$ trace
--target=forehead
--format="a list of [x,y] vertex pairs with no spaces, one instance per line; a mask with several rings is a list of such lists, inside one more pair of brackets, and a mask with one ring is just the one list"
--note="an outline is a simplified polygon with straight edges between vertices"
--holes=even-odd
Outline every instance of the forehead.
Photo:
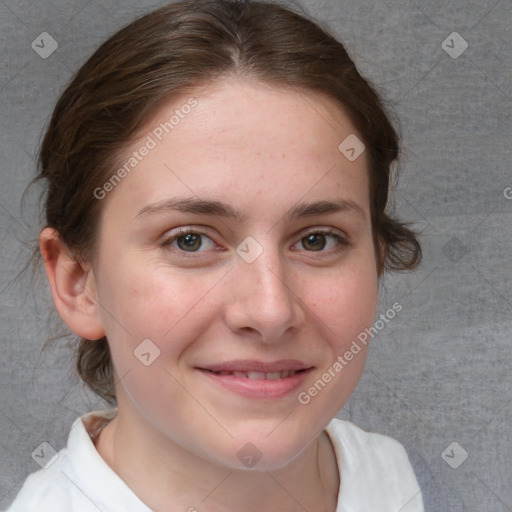
[[[289,87],[279,87],[244,79],[228,78],[160,104],[143,126],[137,139],[120,157],[120,166],[146,146],[143,154],[111,196],[125,195],[127,205],[155,202],[179,195],[220,199],[231,193],[232,200],[260,198],[264,195],[282,201],[299,199],[300,195],[333,193],[339,196],[340,192],[367,204],[368,189],[365,153],[351,162],[339,149],[340,143],[349,137],[357,136],[354,126],[338,104],[324,95]],[[283,196],[285,190],[291,191]]]
[[[161,121],[169,118],[168,114],[185,108],[186,103],[193,97],[197,100],[197,105],[187,117],[192,118],[191,122],[176,126],[176,131],[186,133],[188,128],[193,131],[197,140],[211,141],[219,145],[243,140],[246,149],[253,147],[259,150],[265,147],[274,152],[276,147],[301,153],[305,151],[314,154],[316,150],[329,153],[338,148],[340,135],[356,134],[356,131],[343,107],[333,99],[322,93],[310,91],[290,86],[276,85],[251,79],[236,77],[227,77],[201,87],[194,92],[160,105],[155,115],[146,124],[144,134]],[[255,133],[260,137],[250,139]]]

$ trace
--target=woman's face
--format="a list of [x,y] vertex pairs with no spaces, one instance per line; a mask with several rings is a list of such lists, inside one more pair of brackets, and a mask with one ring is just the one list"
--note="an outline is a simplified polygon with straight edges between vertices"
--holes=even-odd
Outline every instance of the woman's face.
[[[146,428],[145,433],[179,445],[200,457],[234,468],[246,469],[252,456],[259,469],[279,468],[292,460],[313,441],[349,398],[362,372],[366,354],[365,345],[349,359],[345,355],[359,334],[373,323],[377,299],[377,269],[370,220],[369,187],[366,154],[349,160],[337,147],[356,130],[332,100],[289,89],[278,89],[245,80],[225,79],[209,87],[161,106],[146,126],[142,136],[121,159],[126,171],[104,198],[94,273],[102,323],[110,346],[118,381],[119,414]],[[287,377],[278,370],[305,370]]]

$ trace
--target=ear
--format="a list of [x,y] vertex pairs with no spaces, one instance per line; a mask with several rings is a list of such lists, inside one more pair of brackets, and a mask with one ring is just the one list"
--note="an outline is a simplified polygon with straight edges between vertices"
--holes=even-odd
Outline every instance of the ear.
[[39,244],[54,303],[57,310],[64,323],[78,336],[91,340],[97,340],[106,335],[101,322],[95,279],[92,267],[89,263],[80,263],[76,258],[61,241],[58,233],[55,229],[46,227],[39,234]]

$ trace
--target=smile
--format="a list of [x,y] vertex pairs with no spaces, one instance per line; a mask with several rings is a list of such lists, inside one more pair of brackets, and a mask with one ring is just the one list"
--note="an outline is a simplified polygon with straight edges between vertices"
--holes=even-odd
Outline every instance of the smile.
[[229,371],[211,372],[219,375],[223,376],[227,375],[231,375],[235,377],[246,378],[252,380],[275,380],[287,378],[305,370],[297,370],[295,371],[269,372],[268,373],[262,372],[251,371],[247,372],[241,371]]
[[196,368],[197,371],[208,379],[208,385],[211,389],[211,383],[215,384],[215,388],[222,388],[223,392],[227,391],[246,398],[255,399],[276,399],[283,398],[294,395],[294,392],[304,386],[305,382],[313,368],[294,370],[290,370],[269,372],[247,371],[228,371],[226,370],[218,371]]

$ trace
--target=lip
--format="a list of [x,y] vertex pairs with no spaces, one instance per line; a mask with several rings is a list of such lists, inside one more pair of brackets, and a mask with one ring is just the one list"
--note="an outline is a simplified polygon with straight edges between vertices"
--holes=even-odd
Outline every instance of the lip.
[[287,359],[271,362],[265,362],[253,360],[236,360],[228,361],[223,363],[207,365],[196,368],[202,370],[209,370],[213,372],[228,371],[242,371],[247,372],[251,371],[269,373],[276,372],[305,370],[311,368],[311,366],[299,360],[293,359]]
[[[248,378],[231,375],[220,375],[211,371],[206,369],[197,368],[195,369],[207,378],[209,382],[213,382],[223,388],[244,397],[254,399],[275,399],[284,398],[302,386],[309,375],[314,368],[310,367],[304,369],[298,373],[284,378],[273,380],[253,380]],[[232,371],[230,370],[219,370],[222,371]],[[253,372],[258,370],[249,370]]]

